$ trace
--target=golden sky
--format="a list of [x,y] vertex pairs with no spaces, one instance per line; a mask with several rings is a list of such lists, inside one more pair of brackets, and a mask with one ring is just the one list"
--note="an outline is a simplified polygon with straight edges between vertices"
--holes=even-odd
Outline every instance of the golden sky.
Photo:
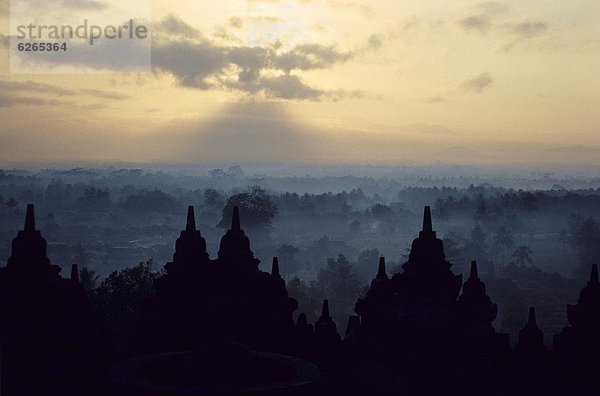
[[[74,161],[249,162],[400,163],[408,162],[507,163],[600,163],[600,4],[599,0],[543,1],[537,0],[496,2],[423,0],[236,0],[152,1],[152,71],[127,73],[96,64],[61,65],[65,74],[10,74],[5,64],[0,77],[0,161]],[[123,0],[57,0],[64,12],[74,9],[92,19]],[[2,0],[2,59],[8,59],[9,16],[7,0]],[[100,73],[77,73],[72,70],[86,70]]]

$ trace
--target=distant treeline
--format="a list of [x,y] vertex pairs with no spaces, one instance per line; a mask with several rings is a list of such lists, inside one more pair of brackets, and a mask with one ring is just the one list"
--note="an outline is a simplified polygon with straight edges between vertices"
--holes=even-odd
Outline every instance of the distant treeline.
[[[11,239],[21,227],[26,203],[36,203],[39,227],[48,241],[48,252],[52,262],[67,268],[74,262],[99,276],[97,286],[111,279],[116,282],[116,272],[141,261],[152,263],[143,267],[148,271],[159,271],[172,256],[176,239],[184,225],[186,206],[195,205],[200,229],[207,242],[208,252],[214,257],[234,205],[240,206],[242,225],[250,238],[255,255],[268,265],[272,256],[278,256],[290,291],[310,318],[317,314],[323,298],[329,298],[340,321],[353,311],[353,305],[375,274],[379,256],[385,256],[390,270],[400,271],[411,243],[421,226],[422,205],[432,205],[434,229],[444,241],[446,254],[456,273],[465,273],[469,260],[476,259],[491,296],[500,306],[496,327],[513,333],[522,325],[528,304],[539,307],[539,317],[547,335],[564,324],[564,301],[573,302],[592,263],[600,262],[600,179],[558,179],[544,174],[536,179],[411,176],[376,178],[352,176],[291,176],[246,175],[241,167],[209,170],[205,175],[196,176],[137,169],[4,170],[0,172],[0,262],[9,258]],[[111,288],[106,285],[98,291],[98,298],[108,302]],[[536,188],[520,189],[506,187],[509,183]],[[478,180],[489,182],[466,184]]]

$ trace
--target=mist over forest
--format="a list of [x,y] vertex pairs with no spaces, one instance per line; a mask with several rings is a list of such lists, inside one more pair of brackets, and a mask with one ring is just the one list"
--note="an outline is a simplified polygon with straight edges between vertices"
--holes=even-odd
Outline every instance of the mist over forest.
[[549,338],[566,324],[565,302],[574,303],[593,263],[600,263],[600,179],[594,169],[564,168],[560,170],[430,165],[418,167],[350,166],[193,165],[101,167],[6,168],[0,171],[0,264],[9,258],[11,242],[22,225],[27,202],[35,204],[37,225],[48,242],[48,257],[66,273],[71,264],[77,264],[89,274],[87,288],[100,291],[107,281],[142,262],[148,271],[157,272],[172,258],[176,238],[185,225],[187,206],[194,205],[198,227],[206,241],[210,257],[216,257],[221,237],[229,226],[233,205],[239,206],[242,226],[251,240],[251,247],[263,271],[270,271],[272,257],[277,256],[290,294],[300,303],[296,313],[305,312],[310,322],[316,320],[324,297],[330,300],[333,316],[342,328],[376,273],[379,256],[385,256],[389,272],[401,272],[411,244],[421,228],[423,206],[431,205],[434,229],[444,241],[445,252],[454,272],[466,276],[471,260],[476,260],[491,299],[498,304],[498,317],[493,325],[500,331],[511,333],[511,340],[526,321],[527,307],[536,305],[541,329]]

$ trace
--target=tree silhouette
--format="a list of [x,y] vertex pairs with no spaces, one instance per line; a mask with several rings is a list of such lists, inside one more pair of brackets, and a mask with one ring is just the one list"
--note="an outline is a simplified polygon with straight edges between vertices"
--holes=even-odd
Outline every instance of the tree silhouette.
[[339,254],[337,259],[329,258],[326,266],[319,271],[317,278],[316,286],[330,302],[335,309],[332,313],[338,322],[342,323],[350,315],[354,314],[354,304],[360,296],[362,289],[361,284],[353,267],[343,254]]
[[324,299],[322,291],[317,287],[314,281],[308,284],[297,276],[291,279],[287,284],[287,290],[290,297],[295,299],[298,303],[298,307],[296,314],[304,313],[310,322],[314,322],[318,319],[322,305],[322,300]]
[[575,249],[578,257],[578,262],[575,269],[578,276],[585,276],[590,266],[600,260],[600,225],[592,218],[585,219],[581,216],[571,216],[569,220],[571,231],[571,243]]
[[107,190],[97,189],[93,187],[89,188],[86,188],[84,192],[84,196],[77,199],[77,204],[83,209],[89,210],[90,209],[101,209],[110,207],[112,203],[110,196],[110,192]]
[[479,193],[476,200],[477,204],[476,212],[475,213],[474,217],[477,219],[481,219],[485,217],[488,213],[488,210],[485,198],[483,194]]
[[178,210],[182,205],[171,195],[160,190],[157,189],[152,191],[144,191],[128,196],[122,205],[128,210],[140,212],[173,212]]
[[533,259],[532,257],[533,253],[531,249],[526,245],[522,245],[517,247],[513,253],[512,257],[515,259],[515,263],[521,266],[529,265],[529,266],[533,265]]
[[227,177],[228,175],[226,172],[219,168],[215,168],[210,171],[209,172],[210,177],[214,178],[218,178]]
[[496,248],[500,250],[502,257],[502,263],[504,266],[505,262],[506,251],[514,245],[514,239],[512,234],[506,227],[502,226],[498,231],[494,237],[494,244]]
[[299,265],[295,256],[299,251],[297,247],[287,244],[282,244],[276,251],[280,259],[283,264],[282,268],[283,272],[288,273],[292,273],[298,270]]
[[218,207],[222,207],[226,199],[225,195],[215,189],[209,188],[204,191],[203,196],[203,202],[204,206],[207,206],[213,208]]
[[14,197],[10,197],[8,201],[6,202],[6,206],[9,208],[13,208],[17,206],[18,204]]
[[253,186],[249,191],[236,194],[228,198],[226,205],[223,209],[223,213],[222,218],[218,226],[224,228],[229,227],[234,206],[238,206],[242,218],[246,227],[268,227],[271,221],[279,211],[273,199],[261,186]]
[[152,270],[152,260],[139,263],[136,267],[127,268],[117,271],[113,271],[100,285],[96,291],[97,300],[102,309],[117,328],[132,326],[139,314],[142,302],[146,299],[154,295],[153,281],[158,278],[159,273]]
[[374,263],[377,263],[381,254],[378,249],[368,249],[361,251],[357,258],[356,263],[357,271],[360,276],[360,279],[364,281],[370,281],[372,277]]
[[94,291],[98,287],[97,283],[100,277],[100,275],[95,271],[87,267],[80,267],[79,273],[80,283],[84,289],[89,293]]
[[537,198],[533,193],[529,192],[522,192],[519,196],[519,202],[521,206],[525,209],[530,211],[539,209],[538,208],[537,203]]
[[377,203],[370,210],[373,217],[379,220],[387,220],[389,221],[393,215],[393,211],[391,207]]
[[434,205],[432,211],[433,215],[437,218],[441,220],[447,220],[449,217],[447,208],[445,207],[444,200],[438,197],[434,203]]
[[476,225],[471,231],[471,236],[470,234],[471,242],[472,242],[481,246],[485,251],[486,235],[478,223]]

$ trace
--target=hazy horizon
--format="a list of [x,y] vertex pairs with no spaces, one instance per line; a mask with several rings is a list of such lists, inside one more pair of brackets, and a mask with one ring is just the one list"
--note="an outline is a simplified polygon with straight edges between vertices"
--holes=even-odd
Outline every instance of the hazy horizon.
[[[54,175],[60,177],[69,175],[76,178],[84,177],[87,183],[124,172],[140,172],[148,175],[152,174],[188,178],[196,183],[218,177],[240,181],[245,180],[260,185],[267,179],[310,179],[321,180],[318,184],[320,190],[327,191],[327,181],[331,178],[346,178],[351,184],[361,180],[387,181],[396,180],[406,186],[433,186],[444,187],[455,186],[459,187],[492,185],[518,189],[535,190],[600,188],[600,166],[582,165],[536,165],[504,164],[498,165],[433,163],[427,164],[406,163],[402,164],[358,164],[330,163],[326,164],[293,162],[251,163],[231,162],[179,163],[155,162],[151,163],[86,161],[56,162],[8,162],[0,160],[0,170],[6,174],[12,173],[21,175],[48,176]],[[333,187],[328,191],[336,191]]]

